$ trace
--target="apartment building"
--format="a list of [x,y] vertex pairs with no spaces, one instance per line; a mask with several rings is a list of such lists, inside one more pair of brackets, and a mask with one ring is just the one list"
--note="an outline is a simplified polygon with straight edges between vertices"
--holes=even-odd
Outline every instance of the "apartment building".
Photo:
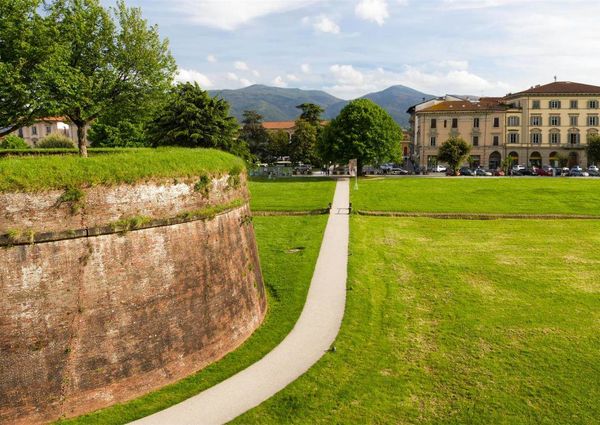
[[20,129],[12,133],[24,139],[31,147],[35,147],[40,140],[51,134],[61,134],[73,140],[74,144],[77,144],[77,132],[76,127],[63,117],[47,117],[39,120],[29,126],[20,128]]
[[554,82],[549,84],[536,86],[518,93],[510,94],[502,98],[482,98],[476,101],[453,98],[449,100],[441,98],[422,103],[409,109],[413,126],[413,158],[422,168],[435,163],[438,146],[452,136],[461,137],[472,146],[471,155],[474,164],[496,169],[506,157],[510,156],[515,163],[533,166],[550,165],[557,166],[561,157],[568,157],[568,165],[586,165],[585,149],[588,135],[597,134],[600,128],[600,87],[572,82]]

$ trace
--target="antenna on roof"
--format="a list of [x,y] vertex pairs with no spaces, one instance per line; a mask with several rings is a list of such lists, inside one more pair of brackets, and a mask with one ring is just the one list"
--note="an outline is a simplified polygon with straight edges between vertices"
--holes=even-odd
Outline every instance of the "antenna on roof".
[[554,82],[557,82],[557,77],[555,74],[554,78]]

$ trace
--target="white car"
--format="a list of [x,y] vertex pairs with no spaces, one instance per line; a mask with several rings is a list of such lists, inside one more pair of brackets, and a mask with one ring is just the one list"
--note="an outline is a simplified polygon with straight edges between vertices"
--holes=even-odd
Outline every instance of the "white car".
[[435,165],[437,166],[433,167],[432,172],[446,172],[448,168],[441,165]]
[[590,165],[588,168],[588,171],[599,172],[600,170],[598,166],[594,165]]

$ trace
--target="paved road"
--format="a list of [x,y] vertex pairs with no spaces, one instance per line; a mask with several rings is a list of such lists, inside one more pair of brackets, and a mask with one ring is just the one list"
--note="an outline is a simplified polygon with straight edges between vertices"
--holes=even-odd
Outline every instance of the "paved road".
[[273,350],[258,362],[219,384],[183,402],[150,416],[134,422],[139,425],[189,424],[194,425],[223,424],[235,418],[271,397],[303,374],[324,355],[334,341],[338,333],[344,313],[346,289],[349,229],[348,207],[349,203],[349,183],[347,179],[338,180],[331,210],[306,302],[300,317],[290,334]]

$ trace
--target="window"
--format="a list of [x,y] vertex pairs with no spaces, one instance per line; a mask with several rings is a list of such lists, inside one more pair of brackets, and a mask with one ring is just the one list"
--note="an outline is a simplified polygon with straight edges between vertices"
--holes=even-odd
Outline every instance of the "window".
[[499,144],[499,137],[498,135],[494,135],[493,138],[493,146],[498,146]]
[[578,109],[578,101],[576,100],[571,100],[570,103],[570,108],[573,109]]
[[512,116],[508,118],[508,126],[519,126],[519,117],[517,116]]
[[560,116],[559,116],[553,115],[555,116],[551,116],[550,115],[549,122],[551,126],[560,126]]
[[46,135],[52,134],[51,133],[52,129],[50,125],[46,125]]
[[444,120],[444,128],[447,128],[447,120]]
[[569,117],[570,125],[571,126],[577,126],[578,124],[578,116],[572,115]]
[[538,100],[533,100],[532,103],[532,109],[540,109],[540,101]]
[[454,128],[454,129],[458,128],[458,120],[457,118],[453,118],[452,121],[452,128]]
[[549,101],[549,108],[552,109],[560,109],[561,107],[561,102],[558,100],[553,100]]
[[434,136],[433,135],[430,139],[430,145],[431,147],[435,147],[436,145],[436,137]]
[[479,128],[480,124],[480,119],[478,118],[474,118],[473,125],[474,128]]
[[569,143],[572,145],[578,145],[580,140],[580,136],[579,133],[569,133]]
[[539,145],[541,142],[541,133],[537,132],[535,132],[530,134],[530,140],[531,144]]
[[542,124],[542,117],[540,116],[532,116],[531,119],[531,125],[534,126],[541,126]]
[[560,133],[558,132],[553,132],[551,133],[550,134],[550,143],[554,145],[560,144]]
[[509,133],[508,134],[508,139],[509,143],[514,144],[518,143],[519,141],[519,134],[515,132],[511,132]]
[[472,143],[473,146],[479,146],[479,136],[473,136]]
[[431,129],[436,129],[437,127],[437,120],[435,119],[431,119]]
[[598,116],[596,115],[591,115],[587,117],[587,125],[590,126],[598,126],[599,120]]
[[23,138],[24,136],[23,128],[20,128],[18,131],[18,133],[19,137]]
[[589,101],[588,102],[588,108],[591,109],[598,109],[598,101],[596,100],[591,100]]
[[36,126],[32,126],[31,130],[32,135],[35,135],[33,136],[37,135],[37,128]]
[[500,118],[498,117],[494,117],[493,126],[493,127],[498,128],[500,125]]

